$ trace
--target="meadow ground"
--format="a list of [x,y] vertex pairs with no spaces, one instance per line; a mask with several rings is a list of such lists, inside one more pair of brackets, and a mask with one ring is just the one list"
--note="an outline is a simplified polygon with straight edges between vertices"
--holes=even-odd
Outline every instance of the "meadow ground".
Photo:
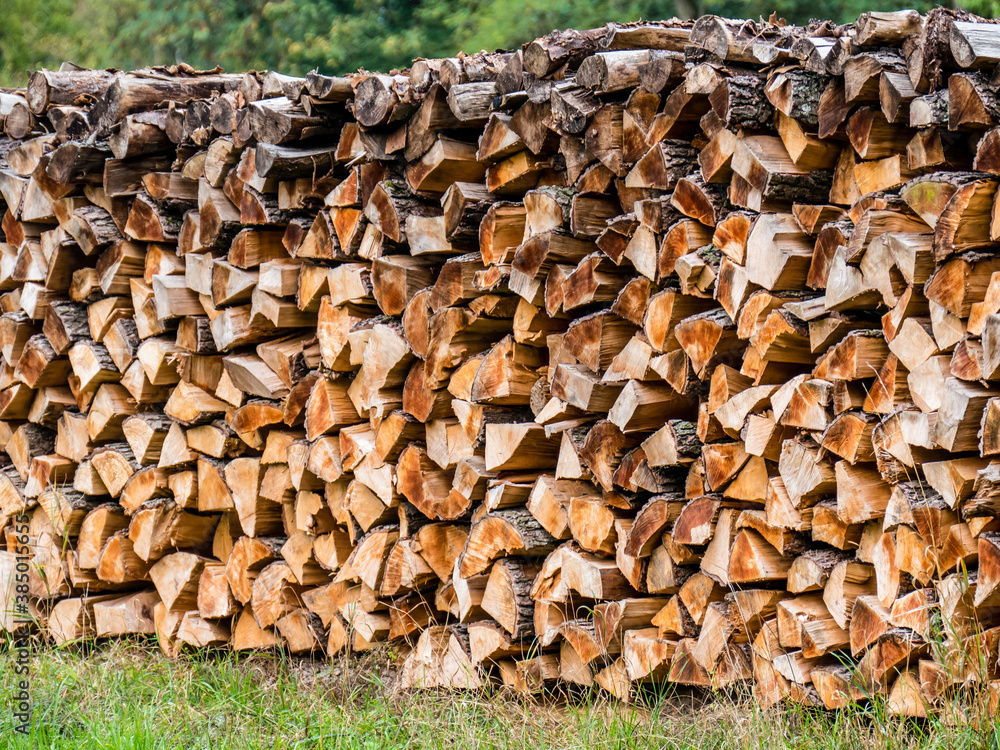
[[945,726],[935,721],[906,721],[888,717],[878,705],[836,714],[797,708],[761,712],[747,695],[709,695],[671,690],[650,692],[628,707],[602,698],[596,691],[525,698],[500,689],[475,693],[426,692],[403,694],[391,689],[395,661],[392,652],[326,661],[306,661],[275,654],[237,657],[227,653],[205,653],[170,661],[145,642],[115,642],[89,648],[44,649],[31,658],[33,732],[29,739],[14,734],[11,704],[14,692],[13,656],[8,648],[0,653],[0,737],[1,748],[109,748],[129,750],[255,748],[279,750],[297,748],[492,748],[500,750],[675,748],[898,748],[907,750],[1000,747],[1000,724],[987,731]]

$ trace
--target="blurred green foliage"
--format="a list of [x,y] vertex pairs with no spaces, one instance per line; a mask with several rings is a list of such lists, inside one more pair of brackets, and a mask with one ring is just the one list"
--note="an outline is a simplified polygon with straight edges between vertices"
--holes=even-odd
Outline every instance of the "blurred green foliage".
[[[778,15],[794,23],[806,23],[812,17],[847,23],[872,6],[864,0],[504,0],[135,0],[4,0],[0,21],[0,84],[23,85],[27,72],[40,67],[56,68],[65,59],[87,66],[131,68],[184,61],[201,69],[221,65],[228,70],[273,69],[298,76],[312,69],[341,74],[363,68],[386,71],[394,67],[405,67],[415,56],[436,57],[488,49],[511,48],[556,28],[590,28],[612,21],[690,17],[710,13],[739,18]],[[961,5],[986,17],[998,14],[1000,0],[962,0]],[[884,10],[913,7],[925,12],[935,3],[888,0],[878,6]]]

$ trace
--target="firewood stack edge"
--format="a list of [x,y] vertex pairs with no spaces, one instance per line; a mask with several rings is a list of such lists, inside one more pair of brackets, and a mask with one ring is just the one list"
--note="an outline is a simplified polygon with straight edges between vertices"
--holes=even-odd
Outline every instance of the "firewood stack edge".
[[[336,655],[392,640],[402,654],[401,685],[466,688],[494,680],[527,692],[562,682],[601,688],[625,700],[644,682],[717,687],[749,683],[762,706],[786,701],[836,708],[882,694],[893,712],[921,717],[976,689],[1000,697],[1000,258],[1000,25],[961,11],[867,13],[848,26],[702,18],[553,32],[514,51],[415,61],[409,70],[333,77],[150,68],[132,73],[64,68],[33,73],[25,89],[0,92],[2,231],[0,249],[0,582],[0,627],[39,629],[55,642],[151,633],[168,654],[206,646]],[[28,526],[32,625],[14,617],[19,519]]]

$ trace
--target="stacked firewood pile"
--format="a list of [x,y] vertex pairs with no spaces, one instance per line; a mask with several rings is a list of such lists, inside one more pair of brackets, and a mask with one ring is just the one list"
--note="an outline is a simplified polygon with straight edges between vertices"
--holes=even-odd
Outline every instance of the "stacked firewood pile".
[[700,19],[556,32],[514,51],[418,61],[407,71],[342,78],[155,68],[129,73],[75,69],[34,72],[25,90],[0,93],[3,217],[0,250],[0,504],[3,628],[16,629],[17,519],[27,519],[32,617],[54,641],[154,632],[165,651],[214,646],[337,654],[392,640],[405,652],[404,685],[467,687],[493,679],[529,692],[560,681],[598,686],[622,698],[647,681],[715,687],[748,681],[762,705],[787,700],[836,708],[881,692],[895,712],[922,716],[968,685],[995,686],[1000,634],[1000,369],[1000,26],[958,11],[867,13],[850,26]]

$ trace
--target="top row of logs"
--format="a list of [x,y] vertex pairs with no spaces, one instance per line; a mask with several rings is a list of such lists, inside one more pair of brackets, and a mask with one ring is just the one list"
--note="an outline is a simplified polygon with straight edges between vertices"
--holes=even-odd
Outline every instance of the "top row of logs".
[[[989,79],[1000,60],[1000,45],[992,22],[958,11],[948,12],[947,22],[929,23],[914,10],[892,12],[863,14],[855,24],[836,26],[824,21],[806,27],[705,16],[694,22],[611,24],[601,29],[557,31],[512,52],[481,53],[442,59],[415,61],[409,70],[385,75],[360,73],[339,77],[311,73],[304,79],[273,73],[224,74],[202,73],[181,65],[126,73],[114,70],[82,70],[68,63],[58,71],[36,71],[25,89],[0,92],[0,121],[11,138],[24,138],[38,126],[38,118],[47,115],[58,132],[72,138],[105,137],[128,117],[165,107],[171,141],[205,141],[211,130],[274,145],[319,136],[328,128],[326,105],[353,101],[353,114],[362,127],[380,127],[408,120],[435,83],[444,87],[455,123],[435,122],[435,127],[460,126],[488,116],[496,98],[513,97],[516,102],[550,97],[566,102],[569,117],[594,105],[589,95],[611,94],[641,86],[657,94],[682,76],[685,62],[725,63],[756,68],[790,66],[817,75],[845,76],[847,103],[878,93],[884,105],[895,97],[906,102],[932,91],[948,68],[982,71]],[[555,89],[539,81],[567,82]],[[125,126],[141,129],[141,118]],[[265,101],[256,108],[242,105]]]

